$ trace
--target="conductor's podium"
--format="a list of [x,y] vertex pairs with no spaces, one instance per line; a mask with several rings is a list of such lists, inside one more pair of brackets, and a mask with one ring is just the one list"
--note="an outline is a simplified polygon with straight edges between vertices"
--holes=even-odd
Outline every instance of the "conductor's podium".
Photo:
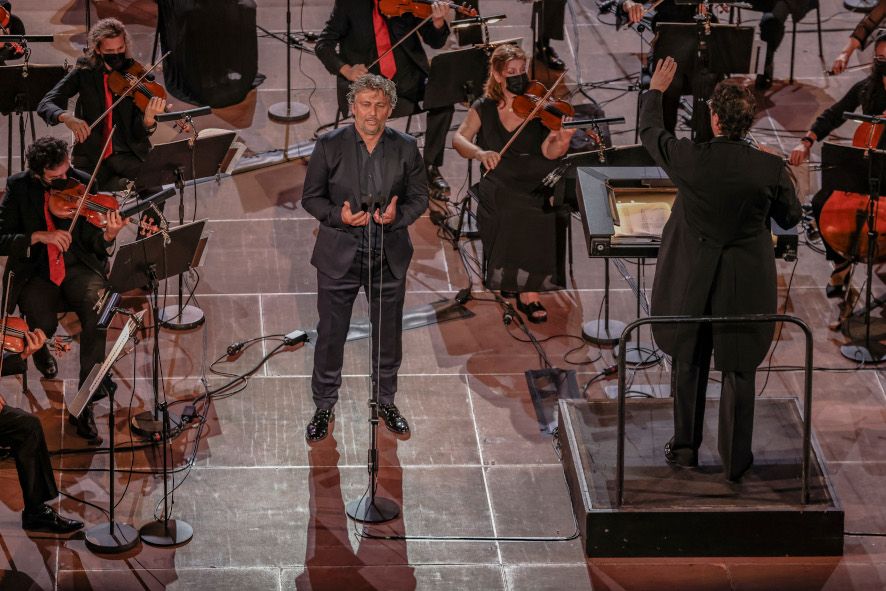
[[754,465],[737,485],[726,481],[717,451],[717,420],[720,400],[708,399],[703,443],[699,453],[699,467],[691,470],[666,464],[663,448],[673,433],[672,400],[628,400],[626,405],[625,432],[624,497],[619,508],[616,482],[617,402],[611,401],[560,400],[559,405],[559,434],[571,499],[588,557],[691,556],[842,556],[844,516],[813,438],[809,468],[809,501],[801,503],[803,423],[795,398],[757,398],[753,443]]

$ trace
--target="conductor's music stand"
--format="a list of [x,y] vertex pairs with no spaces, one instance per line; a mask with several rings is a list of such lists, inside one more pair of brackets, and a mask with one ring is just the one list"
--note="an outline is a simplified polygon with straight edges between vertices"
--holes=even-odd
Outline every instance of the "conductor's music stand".
[[695,23],[659,23],[656,28],[657,39],[654,48],[655,58],[673,57],[678,64],[674,82],[680,84],[685,74],[691,82],[693,100],[692,127],[692,139],[699,141],[709,138],[710,132],[708,110],[706,103],[717,81],[724,75],[748,73],[751,69],[754,39],[754,31],[752,27],[722,24],[710,24],[708,29],[703,19]]
[[13,115],[18,115],[19,122],[18,126],[21,162],[21,171],[25,168],[24,157],[26,138],[25,113],[29,114],[32,141],[36,139],[36,134],[33,113],[40,101],[65,75],[66,71],[63,66],[49,65],[31,65],[27,63],[0,67],[0,114],[8,116],[7,172],[12,175],[13,131]]
[[159,324],[156,320],[159,314],[158,301],[159,282],[169,277],[177,275],[197,266],[206,240],[201,238],[206,221],[205,219],[176,227],[168,232],[163,231],[141,240],[119,246],[108,280],[114,291],[121,293],[146,285],[150,286],[154,338],[152,371],[153,409],[139,414],[132,418],[131,428],[134,433],[153,440],[164,432],[161,416],[159,376]]
[[[878,342],[871,342],[871,317],[873,267],[878,243],[877,214],[881,192],[881,182],[886,174],[886,151],[834,144],[830,142],[824,142],[822,149],[822,188],[826,187],[833,191],[842,191],[869,195],[866,217],[857,219],[857,235],[848,258],[853,261],[864,261],[866,265],[866,276],[864,321],[865,331],[863,340],[855,339],[849,334],[851,343],[840,347],[841,354],[850,360],[866,363],[879,363],[886,360],[886,349]],[[867,242],[864,256],[859,253],[861,233],[866,230]]]
[[[115,482],[115,417],[114,388],[108,388],[109,409],[109,501],[108,522],[91,528],[85,532],[85,542],[87,547],[95,553],[117,553],[124,552],[134,547],[139,540],[138,533],[132,526],[115,521],[115,511],[116,503],[114,490]],[[141,322],[144,310],[128,319],[110,352],[102,363],[95,365],[77,394],[69,400],[65,399],[66,408],[73,416],[78,417],[113,366],[121,356],[125,346]]]
[[[179,223],[184,225],[184,193],[185,183],[201,178],[214,176],[219,173],[221,164],[236,136],[235,131],[223,134],[210,136],[185,139],[154,146],[143,165],[136,183],[136,189],[140,191],[173,183],[180,194],[179,213]],[[183,277],[179,275],[178,286],[178,301],[176,305],[168,306],[162,310],[157,318],[164,327],[177,330],[191,329],[201,325],[205,319],[203,313],[198,307],[184,303]]]

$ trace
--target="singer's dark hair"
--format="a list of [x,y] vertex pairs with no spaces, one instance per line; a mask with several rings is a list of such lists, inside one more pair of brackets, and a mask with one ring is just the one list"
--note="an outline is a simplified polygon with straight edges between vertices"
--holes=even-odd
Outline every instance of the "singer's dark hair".
[[711,100],[711,109],[719,118],[720,132],[730,140],[739,140],[743,139],[752,126],[756,108],[756,101],[750,90],[743,85],[731,80],[725,80],[718,83],[715,88]]
[[28,169],[34,174],[38,176],[42,175],[47,168],[54,168],[62,164],[68,157],[68,145],[66,141],[56,138],[47,136],[39,138],[27,148],[26,157]]

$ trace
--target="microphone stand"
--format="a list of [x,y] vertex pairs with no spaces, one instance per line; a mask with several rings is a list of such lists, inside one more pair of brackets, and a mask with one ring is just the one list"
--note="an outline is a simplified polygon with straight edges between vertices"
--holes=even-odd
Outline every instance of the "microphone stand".
[[[378,442],[377,433],[379,420],[378,401],[380,374],[381,321],[384,252],[383,248],[384,234],[383,225],[377,225],[376,232],[380,232],[380,259],[378,272],[379,282],[379,316],[376,320],[378,337],[374,347],[370,346],[370,354],[375,353],[376,364],[375,369],[375,384],[370,377],[371,390],[369,402],[370,412],[370,437],[367,462],[369,475],[368,492],[346,505],[346,514],[356,521],[367,523],[380,523],[392,520],[399,516],[400,511],[396,501],[377,495],[378,465]],[[370,305],[370,326],[372,326],[371,310],[372,306],[372,229],[374,222],[371,218],[367,227],[368,240],[368,298]],[[378,202],[373,201],[370,194],[370,216]],[[381,206],[382,216],[387,205],[385,201]],[[372,179],[370,174],[369,183],[371,188]],[[370,363],[370,376],[372,372],[372,363]]]
[[291,79],[291,52],[292,48],[291,25],[291,1],[287,0],[286,17],[286,42],[287,46],[286,57],[286,101],[273,104],[268,108],[268,116],[271,121],[286,124],[284,142],[284,159],[288,161],[290,124],[306,120],[310,114],[309,106],[299,102],[292,102],[291,97],[292,84]]

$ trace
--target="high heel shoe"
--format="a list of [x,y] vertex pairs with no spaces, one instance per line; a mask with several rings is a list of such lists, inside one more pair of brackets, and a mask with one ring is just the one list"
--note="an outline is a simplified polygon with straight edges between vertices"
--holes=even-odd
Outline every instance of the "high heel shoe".
[[830,299],[839,298],[843,296],[844,290],[850,276],[851,263],[847,261],[836,266],[831,275],[828,283],[826,286],[826,297]]

